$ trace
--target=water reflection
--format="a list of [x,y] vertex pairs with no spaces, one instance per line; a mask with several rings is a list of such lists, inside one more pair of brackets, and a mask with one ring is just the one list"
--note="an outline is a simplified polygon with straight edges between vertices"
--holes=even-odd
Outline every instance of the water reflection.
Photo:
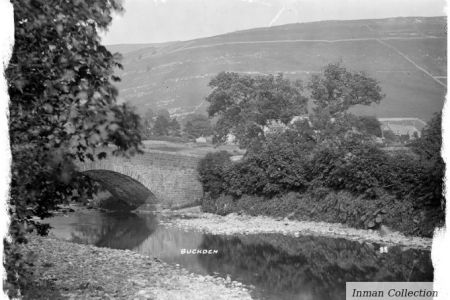
[[102,213],[95,211],[88,211],[90,212],[76,213],[65,216],[58,216],[47,220],[53,228],[50,232],[50,235],[77,243],[90,244],[100,247],[107,247],[117,249],[133,249],[139,245],[156,230],[158,224],[156,216],[150,215],[143,217],[134,214],[112,213]]
[[[76,242],[119,249],[130,249],[146,255],[157,257],[167,262],[179,264],[193,272],[228,277],[254,287],[253,295],[258,299],[345,299],[345,281],[433,281],[433,271],[429,251],[422,251],[392,247],[384,254],[379,245],[370,243],[360,243],[343,239],[336,239],[305,236],[296,238],[273,234],[267,234],[240,236],[228,236],[206,235],[196,232],[164,227],[158,224],[158,219],[156,215],[109,214],[92,211],[88,213],[76,213],[67,217],[56,217],[49,220],[54,229],[50,233],[58,237]],[[180,255],[181,248],[190,249],[218,249],[220,253],[213,255]]]
[[255,285],[260,298],[273,299],[345,299],[345,282],[350,281],[433,281],[433,270],[430,259],[430,253],[426,251],[408,250],[397,247],[390,247],[388,253],[379,253],[380,245],[354,242],[343,239],[336,239],[306,236],[294,238],[271,234],[273,235],[257,235],[234,237],[205,236],[202,248],[218,248],[222,252],[217,256],[202,256],[200,260],[203,266],[210,272],[219,272],[231,274],[232,278],[248,285]]

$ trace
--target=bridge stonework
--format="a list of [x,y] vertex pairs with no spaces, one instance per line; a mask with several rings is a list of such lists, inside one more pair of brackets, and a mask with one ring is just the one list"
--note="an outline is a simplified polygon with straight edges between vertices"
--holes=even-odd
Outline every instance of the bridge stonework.
[[109,155],[106,159],[92,162],[85,162],[79,166],[81,172],[92,170],[105,170],[117,172],[130,177],[141,183],[154,194],[163,207],[178,207],[198,203],[203,195],[202,185],[198,180],[198,174],[196,170],[197,165],[201,157],[184,155],[173,153],[154,151],[147,151],[142,154],[137,154],[129,158]]

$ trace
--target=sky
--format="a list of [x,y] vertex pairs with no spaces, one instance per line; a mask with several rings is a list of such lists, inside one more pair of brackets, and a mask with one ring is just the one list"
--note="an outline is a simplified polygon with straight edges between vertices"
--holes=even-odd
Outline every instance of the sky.
[[217,35],[238,30],[279,25],[291,23],[330,20],[366,19],[406,16],[440,16],[445,15],[446,0],[122,0],[126,12],[115,16],[108,32],[103,35],[103,43],[108,44],[137,43],[151,43],[191,39]]

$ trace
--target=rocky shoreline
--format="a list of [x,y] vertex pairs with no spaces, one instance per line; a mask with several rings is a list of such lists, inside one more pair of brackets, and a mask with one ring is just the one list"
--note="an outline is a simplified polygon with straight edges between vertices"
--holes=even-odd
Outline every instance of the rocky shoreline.
[[72,243],[51,238],[32,235],[29,239],[29,243],[23,248],[24,254],[30,251],[34,252],[34,270],[35,278],[32,285],[33,289],[25,292],[24,299],[159,299],[163,300],[188,299],[252,299],[249,290],[240,283],[218,277],[197,275],[177,266],[170,265],[155,259],[127,250],[119,250]]
[[[25,291],[24,299],[226,299],[252,299],[249,288],[236,281],[213,276],[204,276],[192,273],[178,266],[171,265],[154,258],[142,255],[129,250],[117,250],[73,243],[52,238],[29,235],[29,243],[23,247],[24,254],[30,251],[34,253],[34,273],[38,276],[33,280],[31,291]],[[362,242],[372,242],[384,245],[399,245],[408,248],[430,250],[432,245],[432,239],[405,236],[397,232],[384,232],[351,228],[343,225],[320,222],[309,222],[261,216],[254,216],[231,214],[224,216],[201,212],[198,206],[175,211],[165,210],[158,212],[160,223],[165,226],[174,227],[184,230],[193,230],[210,234],[227,235],[245,235],[275,233],[293,237],[308,236],[320,236],[345,239]]]
[[388,245],[398,245],[415,249],[419,249],[430,250],[432,245],[432,238],[406,236],[398,232],[391,231],[387,229],[381,230],[368,230],[351,228],[342,224],[321,222],[314,222],[291,220],[287,218],[281,219],[277,219],[265,216],[253,216],[232,213],[225,216],[201,212],[197,207],[188,209],[173,211],[166,210],[161,212],[161,215],[166,217],[161,222],[168,226],[173,226],[178,228],[198,231],[211,234],[222,234],[226,235],[274,233],[297,237],[301,235],[313,235],[337,238],[343,238],[355,241],[361,241],[377,243]]

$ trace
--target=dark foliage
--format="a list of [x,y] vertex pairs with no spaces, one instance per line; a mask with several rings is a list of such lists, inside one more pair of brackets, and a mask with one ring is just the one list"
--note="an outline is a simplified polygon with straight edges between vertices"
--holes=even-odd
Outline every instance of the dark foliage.
[[202,203],[202,211],[224,215],[231,213],[245,213],[253,216],[264,215],[279,218],[287,218],[303,221],[327,222],[332,223],[341,223],[354,228],[369,229],[376,229],[383,225],[407,235],[432,237],[435,227],[444,225],[444,212],[440,208],[432,207],[416,208],[413,202],[408,199],[398,199],[387,193],[382,193],[375,199],[353,194],[346,191],[337,191],[327,188],[317,188],[301,193],[291,192],[268,199],[262,196],[244,195],[237,199],[223,195],[214,199],[206,196]]
[[362,131],[369,135],[380,137],[382,136],[381,128],[381,124],[377,118],[373,116],[360,116],[356,119],[358,119],[357,127]]
[[192,138],[197,138],[203,136],[208,136],[213,134],[213,129],[210,121],[206,116],[202,115],[192,115],[186,123],[184,127],[184,131],[187,135],[188,136]]
[[112,83],[120,79],[112,74],[115,67],[120,68],[120,55],[110,53],[100,42],[98,31],[105,30],[112,20],[112,11],[122,11],[121,3],[115,0],[81,1],[13,0],[15,27],[15,43],[11,59],[6,70],[10,100],[9,131],[12,151],[11,184],[9,205],[11,242],[5,242],[5,267],[7,271],[7,281],[5,288],[12,297],[24,282],[24,262],[16,251],[16,244],[25,242],[24,233],[35,230],[43,234],[47,229],[32,221],[32,217],[48,217],[57,204],[73,200],[84,194],[92,194],[94,185],[76,172],[76,162],[104,158],[106,153],[95,153],[94,149],[112,144],[116,146],[113,154],[131,154],[140,150],[139,118],[129,106],[116,104],[117,91]]
[[[240,210],[239,201],[248,195],[260,197],[266,201],[293,192],[309,194],[326,188],[329,192],[348,192],[351,196],[373,201],[383,200],[384,205],[389,206],[389,201],[404,203],[392,208],[402,212],[401,206],[412,210],[407,212],[418,216],[418,224],[409,227],[416,229],[412,234],[431,234],[433,227],[425,226],[424,216],[429,216],[429,223],[434,225],[442,224],[445,199],[442,195],[442,184],[444,164],[440,155],[441,139],[441,116],[437,115],[423,131],[422,136],[410,145],[412,151],[390,153],[375,143],[374,137],[381,137],[380,121],[373,117],[358,117],[346,111],[352,106],[358,104],[368,105],[379,102],[383,96],[377,82],[362,73],[351,73],[339,64],[332,64],[327,66],[322,74],[313,76],[308,85],[316,107],[309,116],[302,116],[293,123],[284,123],[279,116],[272,119],[282,124],[264,132],[264,139],[251,140],[243,160],[233,163],[228,162],[217,168],[210,168],[215,176],[208,176],[209,169],[202,169],[203,184],[215,186],[211,204],[206,199],[203,204],[204,208],[224,214]],[[345,218],[335,218],[330,221],[349,223],[353,226],[380,225],[383,219],[366,217],[362,222],[359,218],[365,217],[365,212],[355,210],[351,204],[345,214]],[[219,97],[217,93],[221,89],[215,89],[211,95],[215,102],[211,102],[210,113],[218,111],[228,112],[228,108],[241,106],[232,103],[238,98],[227,93]],[[249,92],[251,79],[221,75],[219,83],[225,83],[236,92],[243,90]],[[319,202],[324,201],[326,194],[313,199]],[[265,205],[254,203],[255,210]],[[241,83],[231,87],[233,81]],[[209,178],[214,180],[213,184],[208,182]],[[256,111],[250,106],[245,109]],[[271,216],[275,213],[265,212]],[[356,221],[350,220],[358,216]]]
[[169,133],[170,119],[161,115],[156,118],[155,123],[152,129],[152,134],[159,136],[167,136]]
[[215,142],[225,142],[230,133],[234,135],[240,146],[246,148],[251,147],[256,148],[264,139],[263,127],[270,124],[273,121],[279,121],[285,124],[289,123],[294,116],[305,114],[307,100],[302,93],[303,88],[300,81],[293,82],[284,78],[282,74],[275,76],[271,75],[267,76],[259,76],[253,77],[230,72],[222,72],[212,79],[209,85],[214,90],[207,96],[206,101],[210,103],[208,110],[209,117],[219,117],[215,127]]
[[411,143],[411,147],[414,152],[418,154],[422,163],[422,171],[420,185],[416,188],[419,202],[420,202],[432,205],[441,205],[442,209],[445,210],[445,199],[443,195],[443,181],[445,169],[445,165],[441,155],[442,139],[442,130],[441,126],[442,122],[442,114],[440,113],[435,115],[423,130],[421,137]]
[[176,119],[177,118],[171,118],[164,115],[159,115],[154,122],[153,128],[151,130],[152,135],[159,136],[180,136],[180,129],[181,129],[180,125]]
[[308,86],[311,92],[311,97],[316,106],[316,110],[319,111],[326,109],[333,116],[339,113],[347,111],[351,106],[358,105],[369,105],[373,103],[378,103],[382,100],[384,96],[381,92],[381,88],[376,80],[368,76],[362,72],[349,72],[340,62],[327,65],[321,74],[312,76]]
[[225,175],[226,171],[231,163],[230,159],[230,155],[225,151],[219,151],[221,152],[209,153],[200,161],[197,169],[199,175],[199,179],[203,186],[204,192],[209,193],[212,197],[216,197],[225,192],[225,188],[224,184],[225,180]]
[[397,142],[398,140],[397,136],[396,136],[392,130],[386,130],[382,132],[386,142],[390,144],[393,143]]
[[150,136],[152,135],[152,129],[154,125],[154,114],[153,110],[149,108],[150,109],[147,109],[145,113],[142,117],[142,122],[141,127],[142,125],[142,130],[143,138],[146,139]]
[[310,176],[310,153],[315,144],[313,137],[308,135],[308,132],[312,134],[309,127],[297,122],[297,129],[293,130],[288,130],[281,134],[269,137],[266,143],[257,151],[252,151],[241,161],[234,164],[233,167],[228,169],[225,178],[226,189],[228,194],[238,197],[244,194],[250,194],[270,196],[289,191],[303,191],[309,186]]

